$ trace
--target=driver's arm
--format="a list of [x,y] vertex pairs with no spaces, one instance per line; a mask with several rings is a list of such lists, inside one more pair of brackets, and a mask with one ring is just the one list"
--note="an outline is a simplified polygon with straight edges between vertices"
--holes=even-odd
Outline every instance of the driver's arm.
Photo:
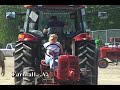
[[51,26],[52,25],[49,21],[48,23],[43,30],[44,35],[45,34],[48,34],[48,30]]
[[63,53],[63,48],[61,44],[60,45],[61,53]]

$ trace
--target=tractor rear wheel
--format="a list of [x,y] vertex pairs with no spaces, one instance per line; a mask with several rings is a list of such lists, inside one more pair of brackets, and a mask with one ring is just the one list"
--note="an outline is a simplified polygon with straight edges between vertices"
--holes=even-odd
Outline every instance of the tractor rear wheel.
[[98,62],[98,66],[101,68],[106,68],[108,65],[108,61],[105,59],[100,60]]
[[17,41],[16,43],[15,50],[15,61],[14,66],[15,68],[14,69],[16,74],[14,78],[15,78],[15,85],[24,85],[22,84],[27,85],[29,84],[30,85],[34,83],[30,83],[33,81],[34,77],[30,77],[30,78],[25,75],[28,75],[32,72],[34,72],[34,65],[32,64],[34,64],[33,60],[34,62],[32,55],[32,49],[33,51],[32,47],[32,43],[28,42],[21,42]]
[[79,57],[80,61],[79,62],[80,68],[86,68],[89,72],[87,76],[86,78],[86,76],[82,76],[81,79],[81,81],[82,79],[81,84],[83,84],[87,85],[85,84],[90,85],[97,85],[98,77],[98,59],[99,51],[96,47],[94,41],[80,41],[82,42],[78,42],[76,50],[77,52],[77,56]]

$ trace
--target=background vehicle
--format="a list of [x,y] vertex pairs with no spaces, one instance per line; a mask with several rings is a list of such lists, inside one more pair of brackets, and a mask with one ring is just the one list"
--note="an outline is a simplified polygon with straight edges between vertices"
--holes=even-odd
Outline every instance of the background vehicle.
[[13,56],[14,56],[15,47],[15,43],[8,43],[6,46],[6,48],[2,48],[0,49],[4,54],[6,57]]
[[118,64],[118,63],[120,60],[120,55],[119,57],[120,53],[120,38],[118,37],[111,37],[110,40],[111,43],[108,45],[104,46],[100,48],[100,61],[99,59],[98,64],[100,68],[106,68],[108,65],[109,64],[108,59],[112,62],[109,63],[116,63],[117,66]]
[[[85,19],[85,6],[83,5],[24,5],[27,9],[25,21],[24,26],[24,32],[19,34],[18,37],[18,41],[16,42],[15,53],[15,72],[17,73],[21,73],[29,75],[33,72],[34,72],[40,76],[39,79],[35,79],[39,77],[15,77],[15,84],[18,85],[31,85],[38,84],[43,85],[48,84],[63,84],[61,85],[68,84],[74,84],[91,85],[95,85],[97,84],[98,76],[98,67],[97,63],[98,57],[98,49],[96,49],[95,41],[94,41],[86,30],[87,29]],[[70,24],[68,30],[64,32],[63,36],[60,37],[66,36],[62,39],[63,41],[62,46],[64,43],[65,47],[63,47],[64,52],[66,52],[70,55],[63,55],[59,56],[63,59],[59,59],[58,65],[61,65],[58,68],[57,74],[62,74],[62,76],[67,76],[59,81],[58,75],[54,74],[56,78],[56,80],[49,80],[49,74],[45,79],[45,75],[42,74],[47,72],[43,72],[43,67],[39,67],[42,65],[41,60],[44,59],[45,49],[44,51],[43,45],[45,38],[41,31],[42,31],[45,25],[44,24],[45,19],[49,17],[52,15],[56,15],[60,18],[61,17],[65,17],[69,24]],[[71,69],[73,73],[77,72],[77,76],[80,76],[76,79],[74,76],[72,79],[68,78],[69,73],[68,73]],[[61,33],[57,28],[56,26],[56,31],[58,31],[58,33]],[[67,64],[69,63],[69,67],[67,69]],[[67,59],[69,61],[65,63]],[[64,69],[60,68],[60,67],[64,67]],[[54,83],[49,82],[54,81]],[[71,57],[72,58],[67,58],[67,57]],[[64,72],[65,73],[60,73],[60,72]],[[49,69],[48,71],[47,73],[49,73]],[[60,64],[63,63],[65,64]],[[66,70],[68,71],[63,71]]]

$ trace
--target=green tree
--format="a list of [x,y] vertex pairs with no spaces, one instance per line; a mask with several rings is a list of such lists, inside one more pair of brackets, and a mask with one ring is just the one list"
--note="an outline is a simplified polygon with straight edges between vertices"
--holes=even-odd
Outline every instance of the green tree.
[[[120,27],[119,25],[120,21],[120,5],[88,5],[88,9],[87,7],[86,12],[87,16],[86,17],[88,21],[90,21],[92,31],[93,30],[97,30],[112,29],[119,29]],[[98,16],[98,12],[107,12],[108,16],[108,18],[106,19],[99,19]]]
[[4,45],[10,42],[15,42],[17,40],[17,36],[19,32],[18,28],[18,24],[19,25],[23,22],[21,17],[20,16],[16,16],[16,19],[12,20],[7,20],[5,16],[6,12],[13,12],[11,11],[19,12],[23,12],[26,10],[21,6],[23,5],[0,5],[0,43],[2,43]]

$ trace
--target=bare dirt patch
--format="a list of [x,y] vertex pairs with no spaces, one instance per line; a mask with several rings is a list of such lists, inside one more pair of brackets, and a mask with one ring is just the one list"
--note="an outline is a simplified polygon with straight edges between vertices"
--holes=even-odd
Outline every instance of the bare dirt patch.
[[98,82],[99,85],[120,85],[120,64],[116,66],[117,65],[112,64],[108,64],[110,65],[106,68],[101,69],[103,68],[99,68]]

